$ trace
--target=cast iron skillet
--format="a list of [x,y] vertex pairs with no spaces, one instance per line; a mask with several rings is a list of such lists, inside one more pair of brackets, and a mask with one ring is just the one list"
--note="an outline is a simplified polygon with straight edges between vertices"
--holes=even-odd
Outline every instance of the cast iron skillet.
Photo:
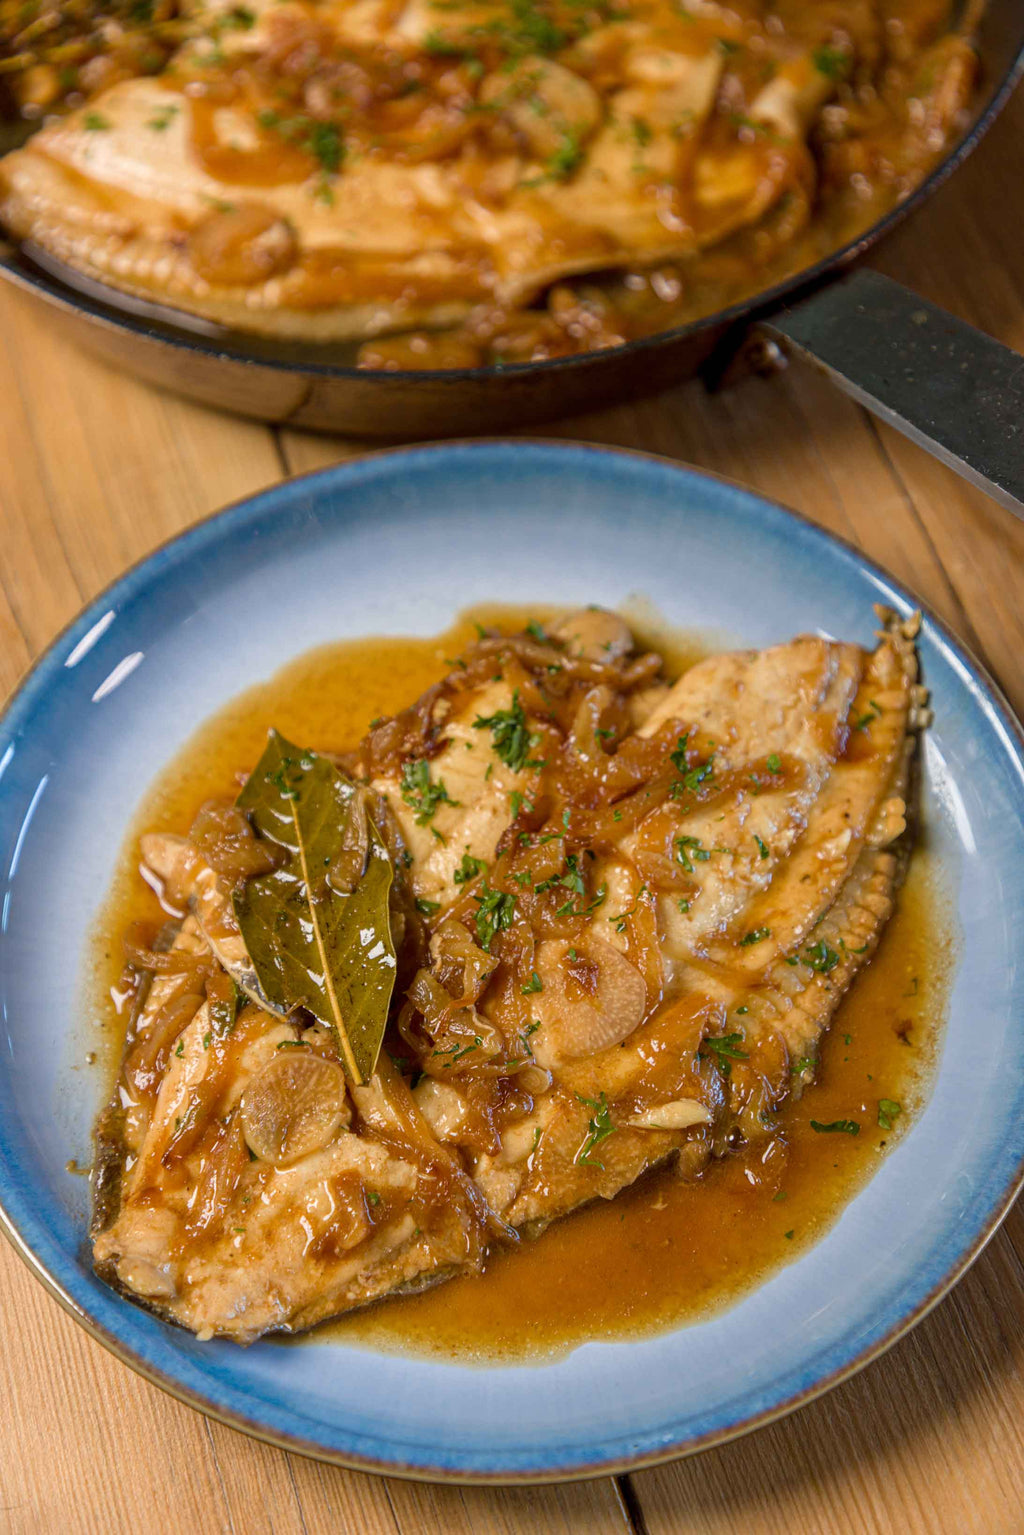
[[591,409],[667,387],[691,376],[757,325],[775,341],[811,356],[859,398],[1024,516],[1024,458],[1014,442],[1024,416],[1024,370],[1017,355],[880,275],[862,270],[835,284],[873,244],[929,195],[968,155],[1003,107],[1024,68],[1024,7],[1019,0],[989,0],[979,34],[982,87],[970,128],[910,199],[827,259],[754,298],[693,323],[602,352],[521,365],[433,372],[365,371],[353,367],[353,348],[274,342],[175,317],[170,311],[119,296],[115,301],[101,285],[69,286],[39,252],[0,245],[0,273],[52,305],[80,344],[122,369],[216,407],[263,420],[369,438],[408,439],[495,431]]

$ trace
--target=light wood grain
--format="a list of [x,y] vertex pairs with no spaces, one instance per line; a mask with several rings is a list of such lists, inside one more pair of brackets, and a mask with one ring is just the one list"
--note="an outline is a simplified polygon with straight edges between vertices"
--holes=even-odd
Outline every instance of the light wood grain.
[[[632,1477],[624,1489],[610,1479],[567,1488],[492,1490],[421,1487],[338,1471],[248,1440],[174,1402],[118,1364],[61,1312],[8,1249],[0,1246],[4,1326],[0,1360],[0,1533],[150,1532],[410,1535],[421,1531],[503,1535],[551,1532],[833,1535],[847,1531],[1017,1535],[1024,1529],[1024,1214],[1017,1209],[952,1297],[882,1360],[800,1413],[733,1445]],[[283,433],[224,418],[116,376],[71,350],[50,321],[12,293],[0,292],[0,687],[4,692],[84,600],[157,543],[216,507],[280,477],[351,456],[361,445]],[[664,396],[549,428],[549,435],[624,444],[674,456],[744,481],[863,547],[928,602],[987,662],[1019,710],[1024,708],[1024,526],[890,430],[880,428],[808,369],[795,367],[771,380],[752,378],[713,398],[692,382]],[[1019,96],[973,160],[878,256],[877,265],[1024,351],[1024,253],[1014,212],[1024,177],[1024,97]]]

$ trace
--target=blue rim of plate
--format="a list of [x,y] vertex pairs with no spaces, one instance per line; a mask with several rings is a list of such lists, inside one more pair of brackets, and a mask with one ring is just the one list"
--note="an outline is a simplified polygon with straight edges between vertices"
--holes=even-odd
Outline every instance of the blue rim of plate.
[[[806,1384],[729,1423],[667,1444],[662,1437],[649,1448],[612,1436],[582,1463],[514,1470],[415,1465],[350,1449],[341,1451],[290,1431],[284,1413],[269,1409],[260,1420],[246,1414],[243,1393],[228,1385],[219,1400],[188,1386],[121,1339],[112,1320],[136,1308],[113,1291],[91,1307],[82,1297],[81,1273],[33,1209],[31,1180],[16,1164],[4,1122],[0,1117],[0,1230],[44,1287],[92,1337],[133,1370],[181,1402],[241,1432],[288,1451],[350,1469],[420,1481],[475,1485],[544,1484],[588,1479],[643,1469],[720,1445],[780,1419],[845,1381],[890,1348],[942,1300],[993,1238],[1024,1184],[1024,1152],[1010,1145],[991,1174],[988,1197],[974,1206],[970,1231],[946,1240],[942,1273],[910,1295],[896,1317],[885,1315],[855,1349],[842,1339],[818,1355]],[[493,438],[389,449],[285,481],[228,506],[156,547],[103,590],[55,638],[27,672],[0,713],[0,761],[63,665],[62,653],[82,640],[110,607],[138,599],[152,576],[259,526],[281,503],[319,486],[353,490],[362,483],[429,460],[510,451],[583,466],[601,459],[631,460],[678,477],[680,489],[695,482],[714,480],[757,508],[759,514],[819,549],[839,552],[911,609],[919,609],[934,642],[996,718],[1009,756],[1024,781],[1024,729],[990,673],[925,602],[847,540],[825,531],[807,518],[731,480],[658,455],[569,441]],[[0,799],[0,834],[4,829],[4,804]]]

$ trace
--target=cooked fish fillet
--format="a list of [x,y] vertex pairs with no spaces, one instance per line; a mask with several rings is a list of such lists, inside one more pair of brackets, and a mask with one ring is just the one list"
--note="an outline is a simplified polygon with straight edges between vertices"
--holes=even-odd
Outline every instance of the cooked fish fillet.
[[152,833],[141,847],[150,878],[189,911],[139,1013],[121,1081],[126,1153],[117,1209],[94,1245],[101,1272],[200,1335],[250,1340],[266,1330],[293,1330],[386,1295],[480,1266],[490,1242],[536,1230],[594,1197],[609,1197],[670,1156],[691,1176],[732,1145],[770,1137],[778,1108],[813,1079],[818,1043],[844,991],[871,955],[890,912],[905,853],[910,746],[921,707],[911,626],[888,614],[875,651],[809,636],[767,650],[709,657],[667,689],[654,656],[636,655],[620,620],[588,612],[540,636],[486,637],[460,668],[404,715],[378,724],[348,766],[366,778],[426,916],[430,949],[406,984],[378,1073],[367,1087],[346,1087],[331,1037],[299,1011],[284,1019],[251,1002],[226,1022],[217,1012],[216,974],[232,973],[244,987],[255,973],[232,914],[230,882],[189,839]]
[[[805,199],[814,174],[805,139],[819,108],[835,89],[835,76],[815,66],[813,46],[707,5],[694,14],[663,0],[637,0],[624,10],[557,3],[523,7],[496,0],[479,3],[285,3],[252,7],[252,27],[230,26],[214,16],[209,35],[189,44],[159,77],[120,80],[0,162],[0,216],[13,233],[90,278],[227,325],[319,340],[361,338],[404,326],[454,324],[480,303],[520,306],[561,276],[691,255],[758,220],[791,192]],[[725,59],[755,41],[770,82],[755,91],[740,74],[722,95]]]

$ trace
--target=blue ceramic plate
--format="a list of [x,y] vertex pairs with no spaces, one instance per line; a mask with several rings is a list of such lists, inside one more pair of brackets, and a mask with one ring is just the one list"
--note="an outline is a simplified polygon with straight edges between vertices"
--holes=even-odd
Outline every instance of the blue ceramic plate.
[[[0,1190],[8,1232],[33,1268],[74,1315],[127,1363],[187,1402],[278,1444],[361,1468],[428,1478],[517,1480],[569,1478],[648,1463],[730,1437],[808,1399],[873,1357],[933,1305],[990,1236],[1017,1189],[1024,1157],[1024,1026],[1019,932],[1024,906],[1024,754],[1020,729],[984,675],[934,618],[925,618],[919,649],[936,716],[924,746],[924,825],[954,899],[962,945],[938,1079],[926,1109],[824,1239],[723,1316],[639,1343],[591,1344],[544,1366],[468,1368],[315,1341],[300,1349],[199,1342],[122,1300],[93,1277],[85,1244],[87,1186],[64,1171],[69,1156],[87,1160],[98,1085],[74,1066],[86,1049],[81,976],[89,924],[109,880],[134,805],[202,718],[307,648],[344,636],[438,633],[471,601],[620,604],[631,592],[645,594],[670,620],[758,647],[818,628],[868,644],[877,600],[909,613],[916,604],[897,584],[851,549],[752,493],[657,460],[579,446],[484,443],[389,453],[280,486],[192,530],[145,561],[94,602],[38,664],[0,722],[0,856],[5,874],[0,923]],[[288,622],[251,622],[273,589]]]

